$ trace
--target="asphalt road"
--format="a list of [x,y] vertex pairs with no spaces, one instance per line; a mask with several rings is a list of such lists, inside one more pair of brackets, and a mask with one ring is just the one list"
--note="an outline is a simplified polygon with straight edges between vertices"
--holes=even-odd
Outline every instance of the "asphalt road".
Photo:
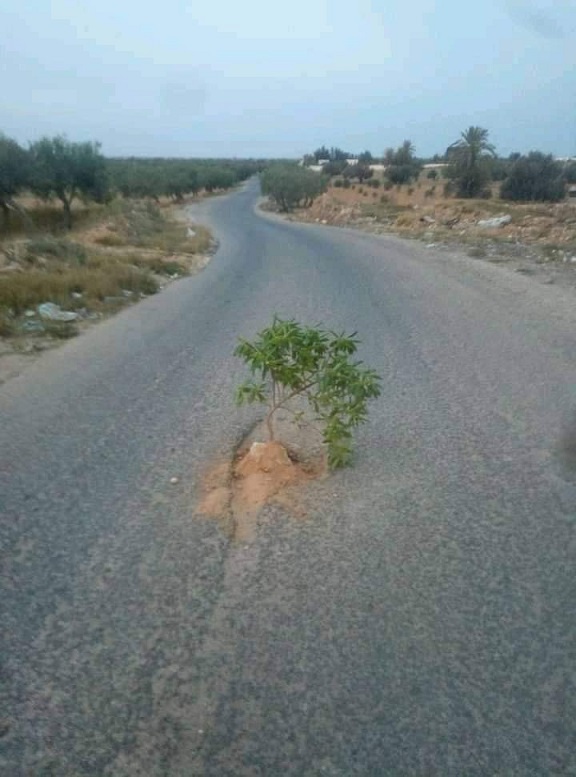
[[[213,226],[221,242],[218,254],[198,277],[183,280],[67,344],[0,388],[0,486],[2,542],[0,768],[1,775],[151,775],[311,775],[576,775],[576,449],[562,456],[561,442],[576,409],[576,310],[574,294],[485,263],[402,241],[319,226],[291,224],[255,213],[256,185],[253,181],[243,191],[202,204],[193,217]],[[277,507],[266,509],[256,538],[245,544],[230,544],[217,523],[193,517],[200,476],[207,463],[232,450],[257,418],[257,410],[235,410],[232,389],[245,371],[231,355],[238,335],[252,335],[276,313],[360,332],[363,358],[383,375],[383,396],[373,404],[370,423],[358,433],[355,464],[309,491],[313,509],[307,521],[296,521]]]

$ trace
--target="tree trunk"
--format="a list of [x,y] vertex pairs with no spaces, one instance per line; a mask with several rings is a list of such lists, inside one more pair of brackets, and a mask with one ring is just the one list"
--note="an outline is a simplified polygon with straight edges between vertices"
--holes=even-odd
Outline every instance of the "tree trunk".
[[3,225],[6,229],[9,225],[10,221],[11,210],[8,204],[4,199],[0,199],[0,208],[2,209],[3,217]]
[[71,203],[66,197],[62,198],[64,210],[64,216],[65,226],[69,231],[72,227],[72,220]]

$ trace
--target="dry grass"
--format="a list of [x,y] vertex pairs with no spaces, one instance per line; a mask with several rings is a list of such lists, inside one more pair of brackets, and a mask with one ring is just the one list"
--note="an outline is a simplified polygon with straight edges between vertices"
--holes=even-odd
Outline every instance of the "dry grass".
[[[65,226],[62,206],[55,202],[44,202],[30,195],[17,198],[18,205],[24,210],[25,215],[12,211],[9,224],[2,223],[0,231],[0,239],[4,240],[35,235],[49,234],[56,235],[69,233]],[[108,206],[93,203],[85,204],[78,200],[72,203],[73,223],[73,232],[81,231],[94,224],[104,217]]]
[[[81,311],[83,315],[94,311],[103,312],[114,310],[142,296],[156,292],[163,278],[186,275],[193,266],[197,255],[206,253],[211,245],[211,235],[204,227],[194,227],[194,235],[189,234],[189,227],[155,205],[147,202],[126,202],[119,200],[106,207],[100,206],[85,214],[83,228],[80,219],[72,233],[64,238],[57,229],[55,234],[36,234],[29,239],[5,240],[0,244],[0,336],[8,337],[20,334],[26,322],[34,317],[25,313],[36,309],[42,302],[52,302],[67,310]],[[43,333],[56,337],[68,336],[75,331],[75,327],[49,324],[43,321]]]
[[[89,266],[78,268],[52,268],[48,271],[42,270],[11,274],[0,282],[0,309],[9,310],[16,316],[48,300],[70,310],[81,308],[97,309],[109,297],[119,297],[126,291],[148,294],[154,293],[158,287],[156,281],[143,271],[125,265],[119,261],[113,261],[102,267]],[[75,298],[72,294],[81,294],[82,298]]]
[[167,217],[164,211],[157,205],[148,201],[135,202],[118,199],[108,207],[107,218],[96,228],[86,234],[86,238],[101,246],[108,247],[118,247],[135,246],[170,253],[187,253],[194,254],[206,252],[211,245],[211,235],[205,227],[194,226],[195,235],[189,236],[187,225],[175,219]]
[[[428,180],[424,171],[416,184],[400,186],[385,186],[382,194],[367,201],[361,187],[355,185],[347,189],[332,187],[313,204],[312,208],[298,213],[298,217],[308,221],[316,221],[339,225],[372,223],[381,231],[386,231],[431,242],[459,243],[482,246],[487,242],[505,247],[519,244],[533,246],[553,257],[574,252],[576,244],[576,205],[568,202],[555,204],[541,203],[516,203],[503,201],[498,198],[499,184],[494,184],[491,199],[464,200],[445,196],[443,180]],[[490,229],[478,226],[478,221],[507,213],[513,218],[507,226]]]

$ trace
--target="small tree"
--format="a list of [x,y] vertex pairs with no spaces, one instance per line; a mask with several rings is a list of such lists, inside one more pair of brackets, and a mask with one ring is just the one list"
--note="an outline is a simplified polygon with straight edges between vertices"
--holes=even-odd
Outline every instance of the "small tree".
[[414,147],[410,140],[405,140],[401,146],[397,149],[389,148],[385,151],[384,159],[386,167],[385,176],[392,184],[405,184],[417,179],[421,169],[421,163],[416,159]]
[[490,179],[491,175],[490,159],[494,157],[496,153],[494,147],[489,141],[489,135],[488,130],[475,126],[471,126],[465,131],[461,133],[461,137],[447,149],[448,166],[445,175],[456,183],[458,196],[465,198],[473,198],[481,195]]
[[259,333],[253,343],[242,338],[234,353],[246,362],[255,378],[244,383],[236,391],[237,404],[258,403],[268,404],[266,423],[270,441],[275,439],[274,414],[296,397],[301,396],[306,398],[316,418],[323,426],[323,438],[328,450],[328,461],[331,466],[338,467],[347,463],[351,455],[352,429],[367,420],[367,401],[380,395],[380,378],[374,371],[363,367],[361,362],[351,360],[357,349],[358,342],[354,335],[338,334],[315,327],[306,327],[293,320],[284,321],[275,316],[272,325]]
[[72,225],[71,205],[76,198],[80,197],[100,202],[104,201],[108,190],[108,185],[105,159],[100,153],[100,144],[88,142],[76,143],[69,141],[62,136],[51,138],[44,138],[32,144],[30,150],[32,164],[31,189],[39,196],[46,199],[56,196],[61,202],[64,209],[66,227],[70,229]]
[[13,198],[20,193],[27,184],[29,179],[29,160],[27,152],[14,140],[0,134],[0,206],[2,210],[5,224],[10,220],[10,209],[14,207]]
[[555,161],[553,156],[534,151],[525,156],[519,157],[513,164],[508,176],[501,185],[501,198],[516,201],[545,201],[556,202],[562,200],[565,196],[565,181],[561,164]]
[[345,160],[335,160],[337,161],[332,161],[324,165],[321,172],[325,175],[332,177],[342,174],[346,170],[348,166],[348,162]]
[[363,164],[358,164],[354,165],[351,165],[345,168],[344,172],[344,176],[351,179],[355,178],[361,183],[368,179],[372,177],[372,172],[371,168],[367,165]]

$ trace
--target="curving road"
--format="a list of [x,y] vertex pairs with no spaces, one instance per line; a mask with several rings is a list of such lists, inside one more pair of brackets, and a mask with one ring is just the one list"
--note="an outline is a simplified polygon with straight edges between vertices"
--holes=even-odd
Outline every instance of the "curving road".
[[[213,226],[221,242],[218,253],[202,275],[179,282],[46,356],[25,373],[0,387],[1,645],[0,773],[4,775],[125,776],[256,775],[576,775],[576,453],[562,455],[560,441],[576,405],[576,309],[573,295],[494,266],[398,240],[325,227],[288,223],[256,213],[257,183],[251,181],[242,191],[195,206],[193,217]],[[256,419],[255,410],[240,412],[233,407],[232,390],[244,370],[231,356],[237,335],[253,335],[275,313],[360,332],[363,358],[383,374],[384,395],[372,406],[371,421],[358,435],[355,465],[310,491],[317,504],[308,521],[298,522],[270,507],[256,538],[247,544],[229,544],[217,524],[193,517],[199,479],[207,463],[232,448]]]

